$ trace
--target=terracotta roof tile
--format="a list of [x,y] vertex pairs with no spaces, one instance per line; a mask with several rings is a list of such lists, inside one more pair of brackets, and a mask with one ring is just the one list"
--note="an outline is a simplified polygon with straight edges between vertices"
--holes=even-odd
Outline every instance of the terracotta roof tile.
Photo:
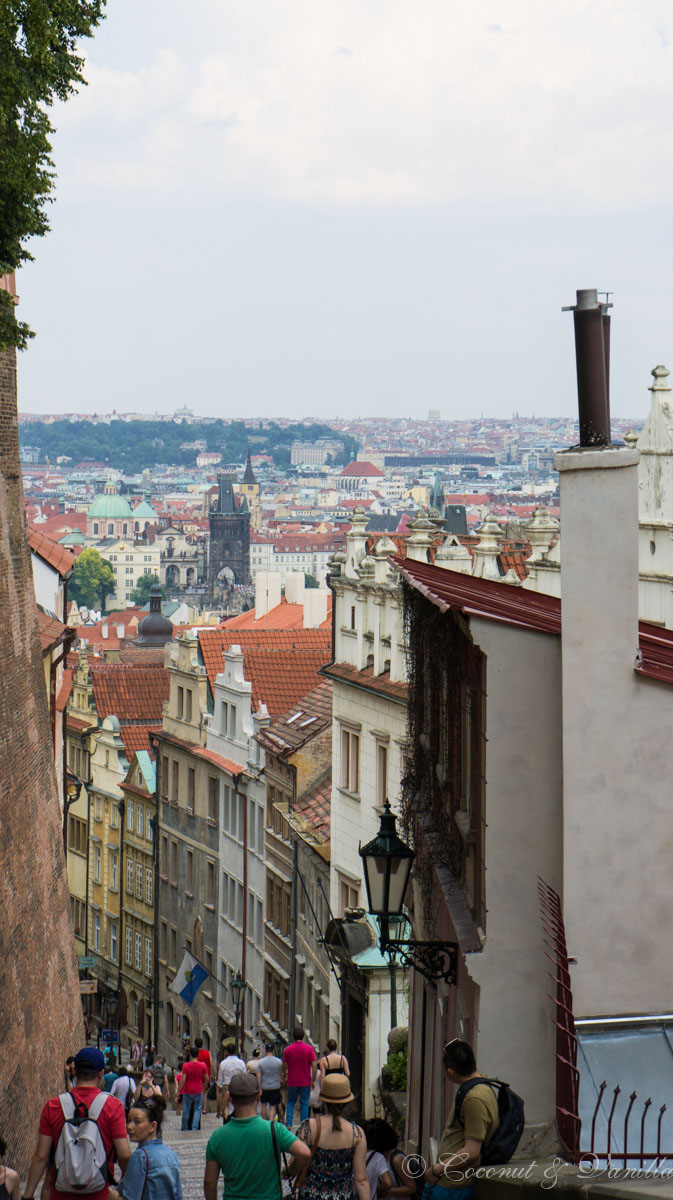
[[341,477],[384,477],[385,472],[378,468],[368,461],[355,461],[348,464],[341,472]]
[[389,670],[375,676],[372,666],[361,669],[345,663],[331,663],[323,669],[323,673],[332,679],[355,684],[367,689],[406,703],[408,696],[408,688],[406,683],[402,682],[391,681]]
[[240,645],[244,655],[244,675],[252,685],[252,701],[255,708],[264,702],[272,716],[280,716],[317,686],[319,669],[329,660],[331,652],[331,629],[303,630],[230,630],[227,626],[213,629],[197,629],[197,635],[210,687],[212,692],[217,674],[223,671],[223,653],[233,645]]
[[[224,622],[224,626],[227,630],[242,629],[281,630],[303,629],[303,605],[299,604],[289,603],[283,598],[280,604],[267,612],[264,616],[257,618],[254,609],[240,614]],[[327,630],[331,629],[331,606],[332,598],[330,592],[327,603],[327,617],[318,628]]]
[[75,557],[69,549],[58,544],[45,534],[32,525],[28,525],[28,537],[31,550],[57,571],[61,577],[67,576],[75,566]]
[[37,607],[38,625],[42,650],[43,654],[61,642],[65,636],[69,636],[70,632],[69,627],[64,624],[54,616],[48,613],[38,605]]
[[454,609],[465,614],[551,634],[561,634],[561,602],[560,598],[436,567],[407,559],[393,561],[404,578],[443,612]]
[[90,671],[96,709],[100,719],[114,714],[120,721],[129,720],[155,722],[161,723],[163,715],[163,704],[168,699],[169,689],[168,673],[161,664],[111,663],[90,663]]
[[299,748],[331,724],[332,718],[332,682],[325,680],[295,704],[267,728],[260,731],[257,739],[282,758]]
[[324,779],[319,783],[304,796],[298,802],[291,815],[292,823],[300,830],[304,829],[308,833],[320,844],[328,843],[330,839],[330,827],[332,780],[330,770]]
[[161,723],[133,724],[120,722],[120,735],[127,753],[129,763],[134,753],[143,750],[153,755],[152,747],[149,738],[150,732],[159,732],[161,728]]
[[62,681],[56,696],[56,712],[64,712],[71,693],[72,689],[74,671],[70,669],[64,669],[62,673]]

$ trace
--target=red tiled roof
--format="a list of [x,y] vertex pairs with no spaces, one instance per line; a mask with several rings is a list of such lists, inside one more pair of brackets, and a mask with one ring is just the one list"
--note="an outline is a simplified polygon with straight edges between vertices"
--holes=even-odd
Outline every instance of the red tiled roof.
[[75,563],[75,557],[69,549],[56,543],[49,537],[32,525],[28,525],[28,537],[31,550],[41,558],[64,578],[73,570]]
[[245,768],[234,761],[206,747],[191,747],[192,753],[202,758],[233,775],[237,776],[241,774],[246,774]]
[[384,477],[385,473],[370,462],[366,461],[355,461],[348,464],[341,472],[341,477]]
[[[296,630],[303,629],[303,605],[291,603],[282,598],[281,603],[270,610],[264,616],[257,618],[254,609],[240,614],[227,620],[223,624],[227,630],[241,629]],[[327,630],[331,630],[331,612],[332,596],[330,592],[327,601],[327,616],[318,628]]]
[[72,510],[62,513],[56,513],[40,524],[39,532],[45,534],[50,538],[63,536],[67,532],[77,529],[86,535],[87,513]]
[[640,658],[636,666],[636,671],[640,674],[664,683],[673,683],[673,631],[668,630],[645,622],[639,622],[639,640]]
[[163,665],[165,656],[165,649],[163,645],[134,646],[133,641],[126,640],[120,644],[119,651],[119,656],[122,663],[138,663],[144,665],[156,663]]
[[75,716],[69,712],[67,712],[66,722],[68,727],[79,732],[95,728],[97,724],[92,720],[86,720]]
[[120,735],[126,751],[129,763],[134,753],[141,750],[148,751],[153,757],[153,752],[149,737],[150,732],[157,732],[161,730],[161,723],[154,722],[145,724],[141,723],[135,724],[120,722]]
[[70,634],[69,627],[47,613],[38,605],[37,609],[38,623],[42,652],[45,653],[61,642],[65,636]]
[[367,690],[376,692],[402,702],[406,703],[408,692],[407,684],[401,681],[391,681],[389,670],[375,676],[372,666],[361,669],[346,663],[331,663],[323,669],[323,674],[332,679],[357,685]]
[[498,621],[535,631],[557,634],[561,633],[561,602],[559,598],[445,569],[407,559],[403,560],[395,559],[394,563],[404,578],[443,612],[453,609],[467,615]]
[[258,740],[273,752],[283,757],[289,755],[332,724],[332,696],[333,688],[331,682],[325,680],[278,718],[267,729],[262,729],[258,735]]
[[73,677],[74,671],[70,669],[64,669],[62,673],[62,681],[56,696],[56,702],[55,704],[57,712],[63,712],[65,709],[72,690]]
[[169,683],[168,674],[161,663],[150,664],[93,662],[89,665],[96,709],[100,719],[114,714],[121,721],[127,720],[161,722],[163,715],[163,705],[169,694]]
[[301,829],[303,826],[320,844],[328,843],[330,838],[330,827],[332,780],[330,770],[325,778],[303,797],[298,802],[291,815],[294,824]]
[[227,626],[213,629],[205,628],[196,630],[210,687],[212,692],[217,674],[224,670],[223,653],[233,645],[240,645],[244,655],[244,676],[251,683],[253,707],[265,702],[271,716],[279,716],[315,688],[319,681],[317,675],[323,664],[329,661],[331,650],[331,629],[259,630],[231,630]]

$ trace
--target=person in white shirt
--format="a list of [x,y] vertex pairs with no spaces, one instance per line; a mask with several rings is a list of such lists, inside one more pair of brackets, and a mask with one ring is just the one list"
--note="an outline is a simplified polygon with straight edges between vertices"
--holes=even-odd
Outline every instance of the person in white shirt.
[[229,1100],[228,1085],[235,1074],[247,1072],[246,1063],[235,1053],[236,1047],[233,1041],[224,1042],[225,1056],[220,1063],[217,1076],[217,1113],[224,1118],[234,1109]]
[[121,1066],[118,1070],[118,1077],[111,1086],[111,1094],[117,1098],[127,1110],[128,1108],[127,1100],[130,1091],[131,1096],[135,1095],[136,1086],[135,1081],[131,1075],[127,1073],[127,1069]]

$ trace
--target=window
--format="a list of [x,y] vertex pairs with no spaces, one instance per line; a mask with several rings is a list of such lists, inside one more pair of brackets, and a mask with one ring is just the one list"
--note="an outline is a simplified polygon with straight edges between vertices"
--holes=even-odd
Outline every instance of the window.
[[203,985],[204,993],[212,998],[213,990],[213,980],[212,976],[213,968],[213,955],[211,951],[205,949],[204,958],[204,965],[209,974]]
[[145,937],[145,975],[152,977],[152,939]]
[[125,935],[125,960],[127,965],[132,965],[133,949],[133,933],[132,929],[127,927]]
[[126,865],[126,889],[127,893],[132,893],[133,891],[134,867],[133,860],[128,857]]
[[94,915],[94,949],[99,953],[101,946],[101,921],[100,914],[96,913]]
[[232,826],[232,814],[233,810],[232,797],[232,790],[229,785],[224,784],[223,789],[223,817],[222,822],[224,830],[229,833],[233,833]]
[[[103,817],[103,801],[101,796],[96,796],[94,806],[94,819],[98,822],[102,821]],[[109,766],[109,751],[105,750],[105,766]]]
[[377,805],[383,807],[387,798],[388,747],[384,742],[376,741],[376,799]]
[[177,932],[175,928],[171,928],[170,933],[170,955],[169,962],[172,967],[177,966]]
[[244,837],[246,800],[245,796],[239,794],[238,799],[238,839],[241,843]]
[[206,904],[212,907],[215,903],[215,864],[211,861],[207,861],[206,880]]
[[187,811],[193,814],[195,806],[195,768],[188,768],[187,777]]
[[353,881],[349,880],[338,874],[339,888],[339,903],[340,911],[339,915],[343,917],[347,908],[357,908],[359,905],[359,886]]
[[184,706],[184,689],[182,686],[178,686],[177,691],[177,717],[181,720],[183,718]]
[[99,531],[99,524],[95,522],[93,524],[93,533],[94,535],[98,535]]
[[86,907],[83,901],[76,897],[71,896],[71,912],[75,936],[84,938],[86,921]]
[[136,894],[137,898],[142,899],[143,891],[143,868],[142,863],[138,862],[136,865]]
[[208,784],[208,820],[216,824],[218,818],[219,782],[218,778],[214,777],[209,777]]
[[255,935],[256,943],[260,948],[263,944],[263,906],[261,900],[257,899],[256,902],[256,924]]
[[127,830],[132,833],[134,829],[134,804],[133,800],[129,798],[127,801]]
[[178,845],[176,840],[172,839],[171,842],[171,853],[170,876],[170,881],[175,884],[177,884],[178,876]]
[[162,920],[160,924],[160,957],[163,961],[167,961],[168,939],[168,926],[166,921]]
[[137,804],[136,817],[136,832],[138,836],[142,836],[144,828],[144,809],[141,804]]
[[244,902],[243,891],[243,886],[238,882],[236,885],[237,913],[236,923],[239,928],[242,928],[243,920],[243,906]]
[[341,734],[341,787],[357,795],[359,788],[359,735],[352,730],[342,727]]
[[110,953],[110,957],[113,962],[117,962],[118,945],[117,930],[117,921],[109,921]]
[[111,828],[116,830],[119,826],[119,809],[117,804],[113,804],[111,809],[111,813],[110,820]]
[[151,867],[146,867],[145,872],[145,902],[150,905],[153,903],[153,872]]
[[191,722],[192,720],[192,689],[186,689],[185,694],[185,717],[186,721]]
[[153,840],[153,815],[149,806],[146,810],[146,831],[145,835],[148,840]]
[[141,970],[142,966],[142,934],[139,932],[135,932],[135,970]]
[[86,855],[87,849],[87,828],[86,821],[80,818],[70,815],[68,819],[68,849],[74,852],[82,855]]
[[189,894],[193,894],[194,886],[194,855],[192,849],[187,849],[186,854],[186,890]]
[[169,778],[169,760],[167,756],[162,756],[162,765],[161,784],[162,798],[168,798]]
[[179,779],[179,764],[175,759],[172,763],[172,776],[171,801],[174,805],[178,805]]
[[94,868],[93,872],[94,882],[99,883],[101,882],[101,849],[100,845],[94,845]]
[[166,878],[168,877],[169,868],[168,855],[168,839],[167,835],[163,834],[161,835],[160,852],[160,864],[159,869],[162,876]]
[[111,852],[110,857],[110,887],[112,891],[118,891],[118,856],[116,852]]
[[237,710],[235,705],[231,704],[229,705],[228,728],[228,736],[232,739],[234,739],[236,735],[236,724]]

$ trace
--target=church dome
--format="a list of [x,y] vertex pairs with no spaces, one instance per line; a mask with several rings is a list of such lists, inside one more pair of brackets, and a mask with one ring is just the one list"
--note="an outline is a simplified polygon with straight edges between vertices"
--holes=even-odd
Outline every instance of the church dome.
[[126,499],[119,494],[115,484],[106,484],[104,493],[95,498],[88,510],[87,517],[95,519],[127,519],[132,517],[132,511]]
[[141,646],[151,646],[162,645],[173,639],[173,627],[171,621],[161,613],[161,586],[155,582],[150,591],[150,613],[139,622],[137,636],[134,640],[134,644]]

